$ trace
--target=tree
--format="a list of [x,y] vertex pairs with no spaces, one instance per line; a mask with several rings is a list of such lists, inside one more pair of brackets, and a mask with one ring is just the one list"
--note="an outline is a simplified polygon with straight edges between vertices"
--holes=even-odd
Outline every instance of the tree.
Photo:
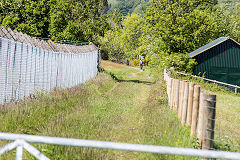
[[122,30],[118,27],[113,27],[112,30],[107,31],[105,35],[101,39],[100,37],[99,42],[101,45],[101,49],[103,52],[103,57],[106,57],[111,60],[115,60],[118,61],[126,57],[124,53],[124,48],[121,37],[122,33]]
[[211,41],[214,39],[218,38],[220,31],[215,28],[217,28],[217,24],[213,18],[211,17],[209,12],[198,9],[198,3],[194,3],[197,1],[179,0],[175,0],[171,1],[165,0],[153,0],[151,7],[147,10],[146,17],[147,23],[149,24],[148,27],[150,31],[154,32],[155,35],[161,36],[162,40],[167,44],[168,44],[166,50],[169,54],[174,53],[185,53],[183,54],[189,53],[194,50]]
[[107,4],[107,0],[84,0],[80,1],[66,0],[64,1],[60,0],[56,0],[56,5],[52,5],[50,13],[51,17],[50,26],[49,28],[50,36],[54,38],[70,38],[73,40],[96,41],[96,37],[103,34],[110,27],[106,20],[107,20],[105,16],[101,16],[102,10]]
[[229,19],[231,20],[232,32],[232,37],[235,38],[239,43],[240,41],[240,16],[239,18],[240,12],[240,2],[236,7],[236,8],[231,18],[227,19],[229,20]]
[[103,35],[105,31],[109,30],[110,26],[105,15],[101,15],[105,12],[104,11],[108,5],[106,0],[30,0],[26,1],[18,0],[12,0],[8,1],[4,1],[0,7],[0,14],[1,24],[7,27],[18,30],[33,36],[38,36],[45,37],[66,39],[84,41],[96,41],[97,37]]
[[26,1],[12,0],[9,5],[8,1],[5,1],[5,5],[2,5],[0,9],[1,17],[1,22],[5,27],[9,27],[13,29],[16,29],[20,31],[23,31],[28,34],[36,36],[41,36],[46,37],[48,34],[47,29],[48,31],[49,22],[47,17],[49,16],[50,2],[47,0],[36,1],[32,0]]
[[139,15],[132,13],[134,14],[130,15],[126,16],[126,17],[123,22],[123,26],[124,30],[123,29],[121,37],[124,47],[124,52],[127,58],[128,57],[132,57],[130,58],[136,57],[137,53],[135,51],[140,45],[139,37],[140,38],[142,34],[141,28],[144,23],[142,22],[144,22],[143,17],[142,19]]

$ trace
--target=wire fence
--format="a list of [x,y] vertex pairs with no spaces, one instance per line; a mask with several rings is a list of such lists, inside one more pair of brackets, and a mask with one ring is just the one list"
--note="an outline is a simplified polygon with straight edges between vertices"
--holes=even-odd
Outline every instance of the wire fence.
[[[221,96],[221,99],[216,101],[216,115],[215,119],[210,119],[211,121],[215,121],[214,136],[214,140],[213,138],[214,145],[212,149],[216,150],[235,151],[240,152],[240,105],[226,102],[223,101],[228,101],[234,98],[230,96],[218,95]],[[208,127],[207,130],[211,130]],[[237,99],[240,101],[240,98]]]
[[[8,103],[14,101],[22,100],[34,94],[38,91],[43,91],[48,92],[54,88],[67,88],[72,87],[85,82],[89,79],[94,77],[97,73],[98,51],[97,47],[91,48],[85,47],[84,51],[82,47],[71,46],[64,48],[67,50],[56,50],[65,51],[69,50],[69,52],[57,52],[53,50],[47,50],[46,44],[41,48],[28,44],[21,42],[0,37],[0,104]],[[56,46],[59,44],[53,44]]]
[[240,152],[240,97],[223,94],[213,95],[206,94],[201,88],[200,86],[193,83],[182,80],[176,79],[171,78],[169,72],[165,70],[164,75],[167,84],[167,88],[169,103],[170,108],[178,112],[178,116],[183,125],[191,126],[191,137],[195,136],[199,139],[202,149],[220,150],[229,151]]

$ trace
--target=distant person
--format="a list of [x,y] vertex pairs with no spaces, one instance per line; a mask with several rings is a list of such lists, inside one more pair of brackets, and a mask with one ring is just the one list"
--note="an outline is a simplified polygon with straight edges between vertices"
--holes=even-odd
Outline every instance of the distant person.
[[141,71],[143,68],[143,60],[141,59],[139,63]]
[[130,60],[126,59],[126,65],[129,65],[129,61]]

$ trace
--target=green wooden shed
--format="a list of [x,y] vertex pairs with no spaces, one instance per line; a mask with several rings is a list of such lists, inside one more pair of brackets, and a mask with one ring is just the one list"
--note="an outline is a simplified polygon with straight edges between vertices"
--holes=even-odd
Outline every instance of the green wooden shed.
[[203,75],[207,78],[231,84],[240,86],[240,44],[234,40],[229,37],[221,37],[205,45],[194,51],[189,54],[189,57],[192,58],[196,59],[197,64],[194,69],[194,74],[196,75],[203,76]]

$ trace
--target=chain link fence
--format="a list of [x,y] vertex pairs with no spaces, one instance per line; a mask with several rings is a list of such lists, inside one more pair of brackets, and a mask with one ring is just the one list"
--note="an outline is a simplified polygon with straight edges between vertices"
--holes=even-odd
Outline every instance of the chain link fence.
[[93,50],[83,53],[81,48],[70,46],[75,53],[68,53],[52,51],[42,48],[38,47],[28,44],[0,37],[0,104],[23,100],[31,95],[35,94],[38,91],[43,91],[48,92],[55,88],[69,88],[80,84],[85,82],[91,78],[95,77],[97,73],[98,49]]
[[[220,100],[216,101],[217,108],[216,111],[216,115],[215,119],[211,119],[209,120],[215,121],[214,136],[214,140],[213,138],[214,143],[213,150],[217,150],[234,151],[240,152],[240,106],[237,102],[240,98],[227,95],[218,95]],[[235,105],[233,102],[234,98],[236,101]],[[211,130],[208,127],[207,130]]]

